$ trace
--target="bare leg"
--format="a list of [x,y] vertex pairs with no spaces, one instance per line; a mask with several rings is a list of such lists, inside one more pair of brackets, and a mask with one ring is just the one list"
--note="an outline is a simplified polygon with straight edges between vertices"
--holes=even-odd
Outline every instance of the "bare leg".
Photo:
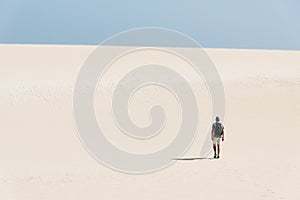
[[214,159],[216,156],[216,146],[217,145],[213,144],[214,155]]
[[220,153],[220,145],[218,144],[217,146],[218,152],[217,156],[219,157]]

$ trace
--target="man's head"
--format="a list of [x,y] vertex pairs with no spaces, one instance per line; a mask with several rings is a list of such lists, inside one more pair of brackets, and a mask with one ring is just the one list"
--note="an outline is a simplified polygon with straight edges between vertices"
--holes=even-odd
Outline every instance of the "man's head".
[[219,116],[216,116],[216,122],[219,122],[220,120]]

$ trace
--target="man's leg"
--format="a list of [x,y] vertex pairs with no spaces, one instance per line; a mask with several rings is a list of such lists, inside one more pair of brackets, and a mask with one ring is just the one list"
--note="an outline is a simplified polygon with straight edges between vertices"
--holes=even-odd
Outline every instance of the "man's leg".
[[215,159],[216,157],[216,144],[213,144],[214,156]]
[[220,144],[217,144],[218,153],[217,156],[219,159],[220,151]]

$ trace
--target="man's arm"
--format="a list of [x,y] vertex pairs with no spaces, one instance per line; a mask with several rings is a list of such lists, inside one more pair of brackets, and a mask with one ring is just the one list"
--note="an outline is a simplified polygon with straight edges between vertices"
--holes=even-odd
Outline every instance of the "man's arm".
[[223,127],[222,137],[222,141],[224,141],[224,136],[225,132]]

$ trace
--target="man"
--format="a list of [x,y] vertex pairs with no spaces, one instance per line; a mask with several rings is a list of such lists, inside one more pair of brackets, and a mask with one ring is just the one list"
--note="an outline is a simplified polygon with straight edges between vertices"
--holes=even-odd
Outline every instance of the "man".
[[211,134],[211,138],[213,142],[214,158],[217,158],[217,160],[220,156],[220,146],[221,138],[223,142],[224,140],[224,126],[219,122],[220,120],[221,119],[217,116],[215,120],[217,121],[213,124]]

